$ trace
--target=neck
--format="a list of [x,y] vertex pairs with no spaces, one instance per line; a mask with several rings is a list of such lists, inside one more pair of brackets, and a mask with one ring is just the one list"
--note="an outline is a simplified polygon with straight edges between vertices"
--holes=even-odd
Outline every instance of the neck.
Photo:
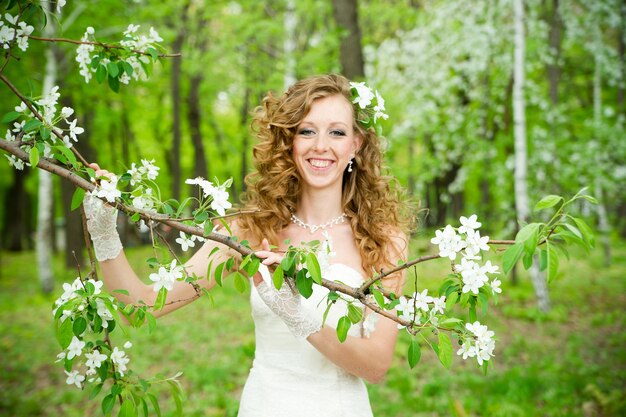
[[341,192],[333,189],[311,190],[303,190],[296,211],[296,215],[303,221],[310,224],[322,224],[340,215],[343,211],[341,196]]

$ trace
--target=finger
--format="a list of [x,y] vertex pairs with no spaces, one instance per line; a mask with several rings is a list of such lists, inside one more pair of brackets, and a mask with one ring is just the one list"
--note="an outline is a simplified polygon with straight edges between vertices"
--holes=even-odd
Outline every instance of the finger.
[[268,241],[265,237],[262,242],[262,246],[263,250],[268,251],[272,250],[271,249]]
[[97,171],[98,170],[100,170],[100,166],[96,163],[92,163],[88,164],[88,166]]
[[260,272],[257,272],[257,273],[253,275],[253,282],[256,288],[257,287],[263,282],[263,278]]

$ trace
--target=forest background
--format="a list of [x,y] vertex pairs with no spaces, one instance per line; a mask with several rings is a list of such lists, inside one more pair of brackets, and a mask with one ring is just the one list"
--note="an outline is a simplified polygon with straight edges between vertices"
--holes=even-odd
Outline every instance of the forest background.
[[[233,178],[232,202],[244,192],[243,178],[251,168],[250,113],[268,91],[280,93],[295,80],[314,74],[336,72],[364,81],[381,91],[390,116],[384,127],[387,140],[386,162],[391,172],[423,208],[421,228],[415,234],[413,254],[432,253],[427,243],[430,231],[464,215],[478,214],[488,235],[511,239],[518,226],[515,205],[513,95],[514,10],[512,1],[290,1],[111,1],[67,2],[53,37],[79,39],[90,25],[101,42],[118,41],[129,23],[157,29],[168,52],[180,52],[182,57],[162,60],[146,82],[133,82],[116,93],[92,79],[87,85],[77,71],[75,45],[32,41],[26,57],[2,71],[21,90],[37,96],[46,73],[46,54],[53,54],[63,105],[73,107],[85,132],[76,146],[87,159],[120,174],[142,158],[155,160],[162,169],[158,181],[163,193],[179,200],[194,191],[183,184],[186,177]],[[601,202],[597,206],[581,203],[577,208],[598,233],[598,246],[591,254],[575,253],[552,288],[552,309],[540,312],[524,273],[507,278],[502,306],[495,306],[496,327],[501,327],[503,352],[495,369],[486,377],[465,364],[449,372],[426,360],[413,372],[399,358],[385,384],[370,387],[376,415],[618,415],[626,410],[624,289],[626,220],[626,112],[625,83],[626,1],[534,0],[525,2],[526,53],[524,65],[530,202],[548,194],[573,195],[584,186]],[[38,214],[38,172],[31,170],[18,171],[3,163],[0,167],[0,231],[0,346],[6,354],[0,384],[0,413],[8,415],[98,415],[80,394],[65,386],[61,367],[52,365],[56,350],[48,309],[54,297],[40,293],[34,252]],[[164,321],[162,332],[148,337],[138,331],[135,358],[140,369],[152,370],[166,356],[165,372],[200,352],[208,352],[186,366],[189,415],[233,415],[253,350],[252,326],[245,298],[226,289],[214,308],[203,301]],[[55,177],[47,246],[55,253],[50,270],[56,283],[73,280],[77,261],[85,263],[79,214],[69,211],[73,187]],[[145,240],[128,222],[119,221],[122,238],[140,266]],[[420,285],[431,285],[445,273],[445,267],[420,270]],[[10,111],[19,101],[4,87],[0,91],[1,113]],[[220,319],[226,326],[199,331]]]

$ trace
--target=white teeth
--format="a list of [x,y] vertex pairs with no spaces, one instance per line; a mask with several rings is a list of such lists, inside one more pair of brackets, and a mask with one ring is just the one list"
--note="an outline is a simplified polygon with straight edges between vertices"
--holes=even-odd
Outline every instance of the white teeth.
[[315,167],[320,168],[324,168],[330,165],[331,163],[332,162],[328,160],[324,160],[310,159],[309,162]]

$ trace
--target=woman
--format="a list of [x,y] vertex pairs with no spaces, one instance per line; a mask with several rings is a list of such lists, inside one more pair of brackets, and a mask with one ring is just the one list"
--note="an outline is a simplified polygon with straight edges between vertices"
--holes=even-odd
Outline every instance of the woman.
[[[254,279],[251,300],[257,342],[254,363],[242,394],[239,416],[372,416],[364,381],[381,382],[391,362],[398,331],[395,322],[385,318],[378,320],[374,331],[366,335],[361,326],[353,326],[345,342],[340,343],[334,329],[339,317],[345,315],[346,303],[333,304],[323,327],[322,316],[327,304],[321,302],[329,291],[316,285],[312,297],[305,299],[285,285],[277,292],[271,283],[268,269],[280,263],[288,241],[293,244],[315,240],[325,241],[334,254],[324,276],[356,287],[376,271],[394,266],[405,257],[407,244],[402,228],[406,224],[401,217],[398,196],[389,188],[389,180],[381,175],[381,154],[379,140],[373,128],[365,129],[363,121],[372,125],[366,112],[370,110],[359,101],[362,85],[352,88],[348,80],[338,74],[314,77],[298,82],[279,98],[268,95],[256,111],[253,125],[260,141],[253,153],[256,171],[248,177],[247,208],[255,209],[253,214],[242,216],[232,224],[233,234],[262,249],[256,253],[264,262]],[[102,275],[108,289],[125,288],[130,296],[117,295],[125,302],[153,302],[157,294],[137,278],[125,258],[117,237],[112,235],[111,211],[94,208],[92,199],[87,205],[88,223],[98,258],[111,258],[101,262]],[[206,275],[209,254],[216,244],[208,241],[186,264],[187,274]],[[178,281],[168,295],[171,300],[192,299],[196,291],[189,285]],[[384,280],[383,285],[396,293],[402,290],[403,276],[399,273]],[[159,314],[166,314],[184,303],[168,304]],[[224,258],[237,255],[224,247],[218,255]],[[210,289],[216,284],[210,277],[203,283]],[[109,175],[94,164],[98,175]]]

